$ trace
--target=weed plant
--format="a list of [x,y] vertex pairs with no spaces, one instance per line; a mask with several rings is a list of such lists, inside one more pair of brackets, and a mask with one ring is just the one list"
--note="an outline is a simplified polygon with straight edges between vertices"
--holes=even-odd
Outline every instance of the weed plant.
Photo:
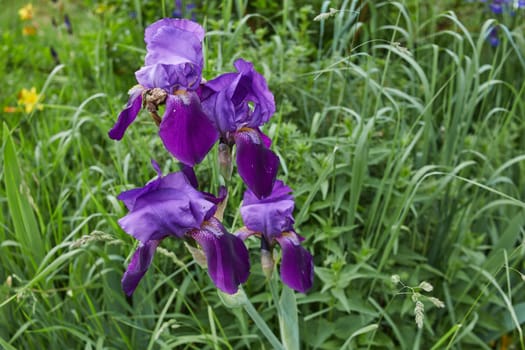
[[[315,260],[315,283],[309,294],[297,294],[302,349],[511,349],[524,349],[525,274],[525,43],[522,23],[502,31],[501,45],[493,49],[485,39],[494,21],[486,17],[482,4],[453,1],[430,2],[410,1],[226,1],[196,2],[196,18],[207,29],[204,75],[228,71],[238,56],[254,62],[274,93],[278,110],[264,131],[274,140],[273,149],[281,158],[281,178],[293,188],[296,199],[296,224]],[[169,1],[33,1],[36,35],[25,36],[17,12],[26,2],[8,1],[0,14],[2,83],[0,98],[1,107],[17,107],[17,92],[36,86],[43,109],[2,111],[0,199],[0,349],[155,349],[159,348],[214,349],[271,348],[242,309],[225,307],[207,276],[179,242],[166,242],[132,299],[126,298],[119,284],[134,241],[116,225],[125,210],[115,197],[123,190],[141,186],[153,177],[149,164],[151,154],[164,154],[159,138],[150,138],[156,129],[144,113],[120,144],[106,137],[127,97],[124,93],[134,84],[133,72],[139,68],[144,56],[143,27],[175,10]],[[262,318],[278,331],[276,310],[257,259],[252,259],[252,274],[244,288]],[[238,211],[244,186],[239,180],[231,193],[224,225],[240,226]],[[212,169],[216,154],[199,165],[203,189],[216,192],[219,177]],[[164,156],[165,173],[176,168],[175,160]],[[72,34],[63,23],[65,13],[71,18]]]

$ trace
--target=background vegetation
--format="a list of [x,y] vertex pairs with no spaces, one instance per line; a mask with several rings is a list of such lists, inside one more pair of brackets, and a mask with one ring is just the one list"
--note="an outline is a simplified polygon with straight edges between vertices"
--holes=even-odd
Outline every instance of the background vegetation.
[[[277,112],[264,130],[274,138],[273,150],[281,157],[280,177],[293,188],[296,199],[296,226],[315,258],[315,286],[307,295],[297,295],[302,349],[493,349],[525,349],[522,331],[525,320],[525,105],[524,10],[500,16],[492,16],[485,3],[470,1],[312,1],[195,1],[195,8],[182,14],[197,19],[207,29],[205,78],[230,70],[236,57],[252,60],[266,77],[277,101]],[[116,225],[125,210],[115,197],[123,190],[141,186],[155,175],[148,162],[154,156],[166,171],[178,168],[166,155],[149,118],[143,113],[118,144],[106,136],[124,103],[144,55],[143,28],[157,19],[172,15],[176,5],[168,1],[33,1],[34,18],[23,21],[16,12],[27,3],[9,0],[0,14],[2,85],[0,96],[2,111],[0,194],[0,349],[40,349],[271,348],[242,310],[224,307],[207,275],[178,241],[165,241],[150,270],[132,298],[126,299],[120,287],[120,279],[135,242]],[[244,289],[262,317],[278,331],[276,312],[257,259],[252,258],[252,274]],[[241,225],[238,210],[244,186],[239,180],[233,188],[225,220],[232,230]],[[214,193],[218,185],[213,155],[197,168],[201,183]],[[27,113],[20,91],[35,87],[41,100]],[[498,21],[500,44],[493,48],[487,40],[488,32]],[[425,305],[416,312],[423,325],[420,329],[415,320],[416,299]],[[313,19],[332,8],[338,11],[318,22]],[[34,35],[23,35],[26,26],[34,27]]]

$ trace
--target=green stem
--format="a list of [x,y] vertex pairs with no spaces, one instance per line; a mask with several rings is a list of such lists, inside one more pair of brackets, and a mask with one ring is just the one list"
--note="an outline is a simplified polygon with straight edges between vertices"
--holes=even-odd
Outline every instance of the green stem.
[[284,350],[283,346],[268,326],[248,299],[247,298],[244,304],[242,305],[245,310],[252,319],[256,325],[263,334],[268,340],[271,344],[274,349]]
[[293,291],[284,285],[281,294],[279,298],[279,289],[277,285],[279,281],[274,274],[269,283],[271,292],[278,315],[281,335],[281,341],[285,348],[289,350],[299,350],[299,338],[297,306],[295,300],[295,295]]

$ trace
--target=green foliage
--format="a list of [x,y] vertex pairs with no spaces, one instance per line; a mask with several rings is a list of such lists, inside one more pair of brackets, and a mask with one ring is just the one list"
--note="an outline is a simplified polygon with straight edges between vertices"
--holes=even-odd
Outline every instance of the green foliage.
[[[293,319],[293,308],[298,307],[300,348],[339,349],[488,349],[509,338],[516,348],[525,349],[522,330],[525,319],[524,267],[525,187],[525,43],[522,25],[511,26],[496,49],[484,40],[493,21],[487,18],[480,4],[457,2],[383,1],[268,1],[197,2],[197,19],[207,27],[205,76],[230,70],[236,57],[250,59],[267,78],[277,101],[277,112],[264,130],[274,141],[272,148],[281,157],[281,178],[294,189],[296,226],[315,258],[315,284],[310,294],[292,296],[285,290],[276,306],[257,259],[252,260],[252,274],[244,289],[258,317],[279,334],[278,311]],[[0,105],[16,108],[18,91],[36,86],[44,109],[2,114],[2,164],[0,176],[0,348],[68,348],[272,348],[243,309],[226,307],[207,276],[179,241],[164,241],[152,267],[130,300],[120,290],[120,280],[134,243],[116,224],[125,211],[115,196],[123,190],[142,185],[156,175],[147,165],[153,156],[169,172],[177,169],[175,161],[166,157],[152,123],[142,114],[119,144],[108,139],[107,133],[126,100],[126,91],[135,84],[133,73],[144,61],[143,27],[173,10],[173,2],[141,1],[102,1],[34,3],[37,36],[23,36],[17,11],[25,3],[17,1],[6,3],[1,14],[0,64],[5,68]],[[225,220],[232,230],[243,225],[237,213],[244,188],[239,180],[231,192]],[[205,188],[215,193],[219,181],[212,171],[215,153],[197,167]],[[404,289],[390,280],[395,274],[409,287],[428,280],[434,290]],[[70,15],[74,34],[68,34],[61,20],[66,12]],[[415,323],[416,300],[422,318],[421,329]],[[313,20],[319,13],[329,13],[331,8],[338,10],[320,21]],[[62,64],[57,66],[49,50],[54,47]],[[445,308],[438,308],[431,297],[443,301]],[[255,242],[248,242],[255,253]]]

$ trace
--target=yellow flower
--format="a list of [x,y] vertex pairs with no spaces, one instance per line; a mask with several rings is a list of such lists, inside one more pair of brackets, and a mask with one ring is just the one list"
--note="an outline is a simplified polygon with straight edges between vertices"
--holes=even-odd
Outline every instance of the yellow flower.
[[33,87],[29,90],[23,88],[18,95],[18,104],[23,107],[26,113],[31,113],[35,108],[42,111],[43,106],[37,102],[41,99],[41,96],[35,92],[37,88]]
[[34,12],[33,11],[33,7],[31,3],[19,9],[18,13],[20,17],[21,20],[31,20],[33,17]]
[[31,25],[27,26],[24,26],[22,30],[22,34],[26,36],[29,36],[36,35],[36,27],[35,27]]

